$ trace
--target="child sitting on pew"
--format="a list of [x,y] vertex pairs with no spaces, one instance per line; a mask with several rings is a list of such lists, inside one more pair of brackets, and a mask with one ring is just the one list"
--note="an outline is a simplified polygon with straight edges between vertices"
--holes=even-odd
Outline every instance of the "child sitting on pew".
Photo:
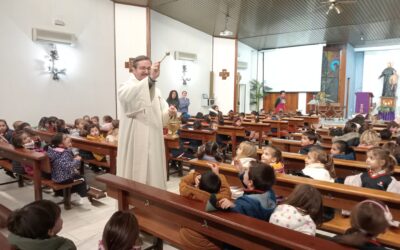
[[317,134],[312,130],[304,131],[301,137],[301,145],[302,147],[299,152],[300,154],[304,154],[304,155],[308,154],[308,153],[313,146],[315,146],[319,138]]
[[333,158],[349,160],[355,160],[355,157],[354,150],[351,149],[345,141],[338,140],[333,143],[332,144],[330,152],[332,157]]
[[312,147],[309,151],[305,159],[305,167],[302,171],[303,174],[317,180],[327,181],[334,182],[335,174],[334,166],[332,157],[324,150],[317,147]]
[[379,133],[381,140],[383,140],[390,141],[392,137],[392,132],[388,129],[384,129],[379,132]]
[[368,129],[361,134],[360,139],[360,143],[358,146],[358,147],[365,148],[370,148],[379,146],[381,139],[378,133],[375,131],[371,129]]
[[323,218],[323,206],[322,197],[319,191],[311,185],[303,184],[299,184],[282,204],[277,206],[277,207],[272,214],[269,222],[273,224],[288,228],[309,235],[315,236],[316,232],[316,227],[322,224]]
[[4,119],[0,119],[0,137],[4,140],[8,142],[6,143],[11,143],[12,137],[14,131],[8,127],[7,123]]
[[100,128],[101,128],[102,131],[109,132],[113,127],[112,122],[113,120],[111,116],[107,115],[104,115],[102,119],[103,123]]
[[282,153],[278,148],[272,145],[269,145],[263,148],[263,153],[261,156],[261,162],[262,162],[269,165],[274,169],[276,173],[284,173],[284,166],[283,162]]
[[359,249],[373,249],[380,250],[387,249],[380,244],[376,239],[378,235],[384,233],[391,223],[391,215],[389,209],[385,205],[380,202],[372,200],[364,200],[356,205],[351,212],[350,221],[351,227],[346,231],[344,235],[339,235],[333,238],[335,242]]
[[332,142],[335,142],[339,140],[344,141],[350,146],[358,146],[360,142],[360,135],[358,132],[359,125],[356,123],[349,121],[347,121],[343,130],[343,135],[341,136],[335,136],[332,138]]
[[[35,143],[27,132],[21,131],[20,131],[16,133],[15,132],[12,138],[12,143],[15,148],[24,148],[29,150],[42,151],[39,149],[35,150]],[[12,169],[14,173],[22,175],[26,174],[30,176],[33,176],[33,166],[25,164],[22,164],[16,161],[12,161]]]
[[223,156],[221,152],[220,151],[219,145],[215,142],[206,142],[208,143],[204,144],[198,148],[197,158],[200,160],[204,160],[212,162],[223,162]]
[[240,143],[236,151],[236,155],[233,161],[232,160],[232,165],[235,165],[235,161],[239,161],[241,165],[242,165],[244,169],[247,169],[252,161],[256,161],[257,157],[257,147],[252,143],[248,141],[245,141]]
[[[179,187],[180,196],[181,195],[188,198],[205,202],[210,200],[214,200],[211,204],[217,206],[217,202],[223,198],[231,199],[231,195],[230,186],[223,174],[219,174],[219,167],[215,164],[209,164],[212,170],[201,174],[192,170],[190,171],[188,175],[182,178]],[[221,243],[200,234],[188,228],[182,227],[180,230],[180,237],[187,249],[220,249]]]
[[[98,142],[104,142],[105,140],[103,136],[100,133],[99,125],[93,124],[92,124],[88,126],[88,133],[89,133],[86,137],[88,140]],[[105,159],[105,155],[95,154],[97,153],[92,153],[94,158],[98,161],[104,161]]]
[[[54,182],[61,184],[67,184],[72,183],[77,180],[81,180],[81,183],[73,186],[71,190],[78,205],[90,204],[89,200],[83,198],[87,197],[87,192],[88,190],[86,182],[83,177],[79,175],[78,169],[81,164],[81,156],[75,156],[75,158],[71,149],[72,146],[71,139],[69,136],[62,133],[57,133],[53,138],[52,136],[51,145],[47,149],[47,153],[49,158],[52,169],[51,173],[51,177]],[[62,190],[54,192],[58,195],[62,195]],[[73,194],[78,192],[79,197]]]
[[272,167],[263,163],[252,162],[250,168],[244,172],[243,182],[246,187],[244,191],[245,194],[234,202],[225,198],[220,201],[219,205],[221,208],[247,215],[248,216],[263,220],[269,220],[270,216],[276,207],[276,197],[272,187],[275,182],[275,173]]
[[82,131],[84,130],[85,126],[87,123],[84,119],[80,118],[76,118],[74,122],[74,125],[73,129],[70,130],[70,135],[73,136],[80,136]]
[[374,189],[397,193],[400,193],[400,182],[395,179],[392,175],[394,169],[397,164],[396,159],[391,155],[389,151],[384,150],[378,147],[372,147],[367,152],[367,157],[366,162],[368,165],[370,170],[356,175],[346,177],[344,184]]
[[62,229],[63,222],[61,216],[61,210],[59,206],[52,201],[44,200],[35,201],[19,209],[13,211],[8,220],[8,229],[10,232],[8,239],[9,243],[19,249],[25,250],[26,249],[58,249],[73,250],[77,249],[73,242],[69,239],[58,236],[57,235]]
[[102,239],[99,243],[99,250],[140,250],[142,243],[139,234],[139,225],[137,220],[135,216],[132,212],[126,211],[116,211],[111,217],[105,226],[102,237]]
[[382,146],[382,149],[386,150],[390,152],[390,154],[394,156],[398,164],[400,163],[400,146],[396,143],[392,141],[390,141],[386,143]]
[[116,143],[118,142],[119,126],[119,120],[117,119],[111,122],[112,127],[110,131],[109,129],[106,139],[106,141],[112,143]]

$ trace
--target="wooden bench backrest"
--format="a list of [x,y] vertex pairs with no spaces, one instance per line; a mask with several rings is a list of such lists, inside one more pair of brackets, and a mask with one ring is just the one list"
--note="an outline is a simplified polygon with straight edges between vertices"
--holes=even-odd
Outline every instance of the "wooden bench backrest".
[[[352,186],[341,184],[315,180],[313,179],[288,175],[282,174],[277,174],[276,183],[273,189],[280,195],[287,196],[290,194],[297,184],[308,184],[313,186],[319,190],[323,196],[324,205],[339,209],[351,210],[357,203],[366,199],[372,199],[379,200],[387,204],[396,220],[400,220],[400,195],[383,191]],[[242,185],[238,177],[238,171],[232,165],[221,163],[217,163],[220,167],[220,173],[226,176],[230,185],[236,185],[240,186]],[[194,159],[187,162],[201,173],[210,169],[207,161]]]
[[96,177],[99,181],[104,182],[107,186],[108,195],[118,200],[119,210],[127,209],[130,204],[134,206],[133,212],[138,211],[141,213],[145,211],[148,216],[157,215],[165,218],[166,223],[174,223],[191,229],[213,238],[244,249],[344,249],[345,247],[329,241],[310,236],[246,216],[236,213],[230,213],[219,211],[211,213],[205,212],[205,204],[202,202],[194,201],[170,192],[162,190],[123,178],[108,174]]
[[37,152],[30,150],[22,148],[15,148],[13,145],[5,143],[0,143],[0,156],[5,158],[19,162],[22,164],[32,165],[36,164],[40,161],[40,167],[41,171],[48,173],[51,173],[51,169],[49,159],[46,153]]

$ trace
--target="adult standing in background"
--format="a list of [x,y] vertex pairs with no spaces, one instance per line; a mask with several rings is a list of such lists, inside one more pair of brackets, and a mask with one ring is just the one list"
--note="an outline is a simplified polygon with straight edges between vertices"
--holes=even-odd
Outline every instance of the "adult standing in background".
[[285,112],[286,110],[286,100],[285,93],[286,95],[285,91],[280,91],[280,96],[276,99],[275,104],[275,113],[279,113],[281,111]]
[[171,90],[167,99],[168,100],[166,100],[169,106],[173,106],[177,109],[179,109],[179,98],[178,94],[176,90]]
[[118,148],[117,165],[117,175],[126,178],[156,187],[166,189],[166,171],[165,167],[166,163],[165,155],[164,140],[162,131],[163,127],[167,125],[170,117],[176,115],[176,108],[173,106],[169,107],[156,86],[156,80],[159,76],[160,72],[160,62],[152,63],[149,57],[143,56],[138,56],[132,60],[132,70],[133,76],[126,82],[119,84],[117,91],[118,99],[121,105],[121,109],[122,113],[120,119]]
[[188,97],[187,99],[187,91],[182,91],[182,96],[183,97],[179,98],[179,112],[180,112],[184,115],[189,114],[188,110],[189,104],[190,106],[190,101]]

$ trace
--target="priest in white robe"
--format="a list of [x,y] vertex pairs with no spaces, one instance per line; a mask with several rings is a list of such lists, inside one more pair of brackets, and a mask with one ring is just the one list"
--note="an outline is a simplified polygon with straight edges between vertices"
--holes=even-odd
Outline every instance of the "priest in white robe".
[[133,59],[132,64],[132,77],[127,81],[118,85],[117,94],[121,109],[118,146],[117,165],[117,175],[129,179],[163,189],[166,189],[166,164],[163,131],[163,127],[167,125],[170,116],[176,115],[176,110],[173,106],[169,108],[156,85],[156,80],[160,73],[160,62],[152,64],[150,59],[145,56],[140,56]]

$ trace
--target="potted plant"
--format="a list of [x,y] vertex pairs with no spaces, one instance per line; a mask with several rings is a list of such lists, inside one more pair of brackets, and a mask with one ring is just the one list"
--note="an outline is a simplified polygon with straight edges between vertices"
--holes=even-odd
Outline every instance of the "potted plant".
[[273,89],[267,86],[264,86],[264,84],[255,79],[254,79],[250,81],[250,105],[255,105],[256,109],[256,111],[259,111],[260,109],[260,100],[264,98],[264,97],[268,91],[272,90]]

